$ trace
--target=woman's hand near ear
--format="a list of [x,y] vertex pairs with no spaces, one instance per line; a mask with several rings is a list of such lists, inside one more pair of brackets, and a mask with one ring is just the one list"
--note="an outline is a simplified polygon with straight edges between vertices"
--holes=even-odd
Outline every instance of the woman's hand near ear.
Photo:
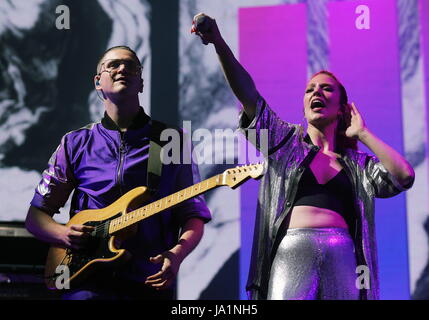
[[367,129],[364,121],[361,115],[355,106],[353,102],[352,103],[347,105],[347,108],[349,108],[351,116],[350,127],[346,128],[345,135],[349,138],[359,139],[360,141],[360,136],[365,133]]

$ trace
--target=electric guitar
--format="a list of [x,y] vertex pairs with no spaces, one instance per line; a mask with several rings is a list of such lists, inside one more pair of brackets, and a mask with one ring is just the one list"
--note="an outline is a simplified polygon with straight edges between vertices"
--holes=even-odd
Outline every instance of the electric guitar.
[[80,224],[95,227],[84,248],[79,250],[56,246],[51,246],[48,253],[45,269],[45,281],[48,288],[54,290],[68,288],[86,278],[98,267],[114,266],[127,260],[131,256],[129,252],[120,248],[120,243],[125,239],[133,235],[136,230],[137,223],[167,209],[171,208],[184,201],[204,193],[219,186],[228,186],[234,189],[250,178],[258,179],[264,174],[264,166],[260,163],[230,168],[221,174],[217,175],[163,198],[140,207],[141,205],[151,200],[146,187],[138,187],[131,190],[107,207],[100,209],[83,210],[73,216],[66,225]]

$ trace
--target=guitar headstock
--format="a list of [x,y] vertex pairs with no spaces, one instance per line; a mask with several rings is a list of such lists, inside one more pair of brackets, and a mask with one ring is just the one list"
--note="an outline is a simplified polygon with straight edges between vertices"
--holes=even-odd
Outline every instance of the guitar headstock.
[[233,168],[227,169],[222,175],[223,184],[228,186],[234,189],[242,183],[249,178],[258,179],[264,174],[265,169],[263,163],[255,163],[257,164],[252,164],[240,166]]

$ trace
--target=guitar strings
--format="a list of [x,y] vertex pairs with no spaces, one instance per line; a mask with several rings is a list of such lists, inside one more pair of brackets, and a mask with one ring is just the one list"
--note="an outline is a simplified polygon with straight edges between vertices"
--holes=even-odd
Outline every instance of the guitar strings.
[[[108,221],[103,222],[98,225],[95,226],[95,233],[96,233],[101,230],[100,229],[104,229],[108,223],[109,225],[112,220],[106,220]],[[201,191],[201,186],[203,182],[207,182],[206,183],[208,187],[208,181],[213,178],[217,177],[218,176],[213,176],[213,177],[200,182],[197,184],[201,184],[200,185],[199,193],[196,194],[191,197],[192,198],[198,195]],[[186,191],[184,190],[191,188],[191,192],[193,189],[193,188],[195,185],[192,186],[191,186],[182,190],[171,195],[172,196],[177,193],[177,197],[179,197],[181,191],[185,191],[184,192],[183,197],[186,193]],[[135,211],[140,210],[145,207],[143,207],[125,214],[130,214],[130,213]],[[166,197],[158,200],[157,201],[163,201],[161,200],[168,198]],[[156,201],[152,202],[153,203],[148,204],[148,206],[156,202]],[[132,220],[132,216],[130,216],[131,218]]]
[[[107,220],[95,226],[95,233],[99,232],[101,227],[102,231],[106,226],[108,223],[109,225],[112,220]],[[160,198],[162,199],[160,199],[148,204],[147,206],[148,206],[156,202],[156,201],[160,201],[165,198]],[[129,212],[126,213],[126,215],[138,210],[140,210],[145,207],[142,207],[142,208]],[[131,218],[129,219],[132,219],[132,216],[130,216]],[[164,197],[166,198],[168,197]]]

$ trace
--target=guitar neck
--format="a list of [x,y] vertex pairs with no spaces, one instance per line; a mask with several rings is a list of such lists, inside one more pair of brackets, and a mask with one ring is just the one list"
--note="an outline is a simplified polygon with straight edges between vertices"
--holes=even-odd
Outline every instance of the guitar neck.
[[153,202],[147,205],[135,210],[122,215],[120,217],[113,219],[110,223],[109,232],[110,234],[126,228],[134,224],[155,214],[178,205],[182,202],[204,193],[219,186],[224,185],[223,176],[219,174],[187,188],[181,190],[168,196]]

